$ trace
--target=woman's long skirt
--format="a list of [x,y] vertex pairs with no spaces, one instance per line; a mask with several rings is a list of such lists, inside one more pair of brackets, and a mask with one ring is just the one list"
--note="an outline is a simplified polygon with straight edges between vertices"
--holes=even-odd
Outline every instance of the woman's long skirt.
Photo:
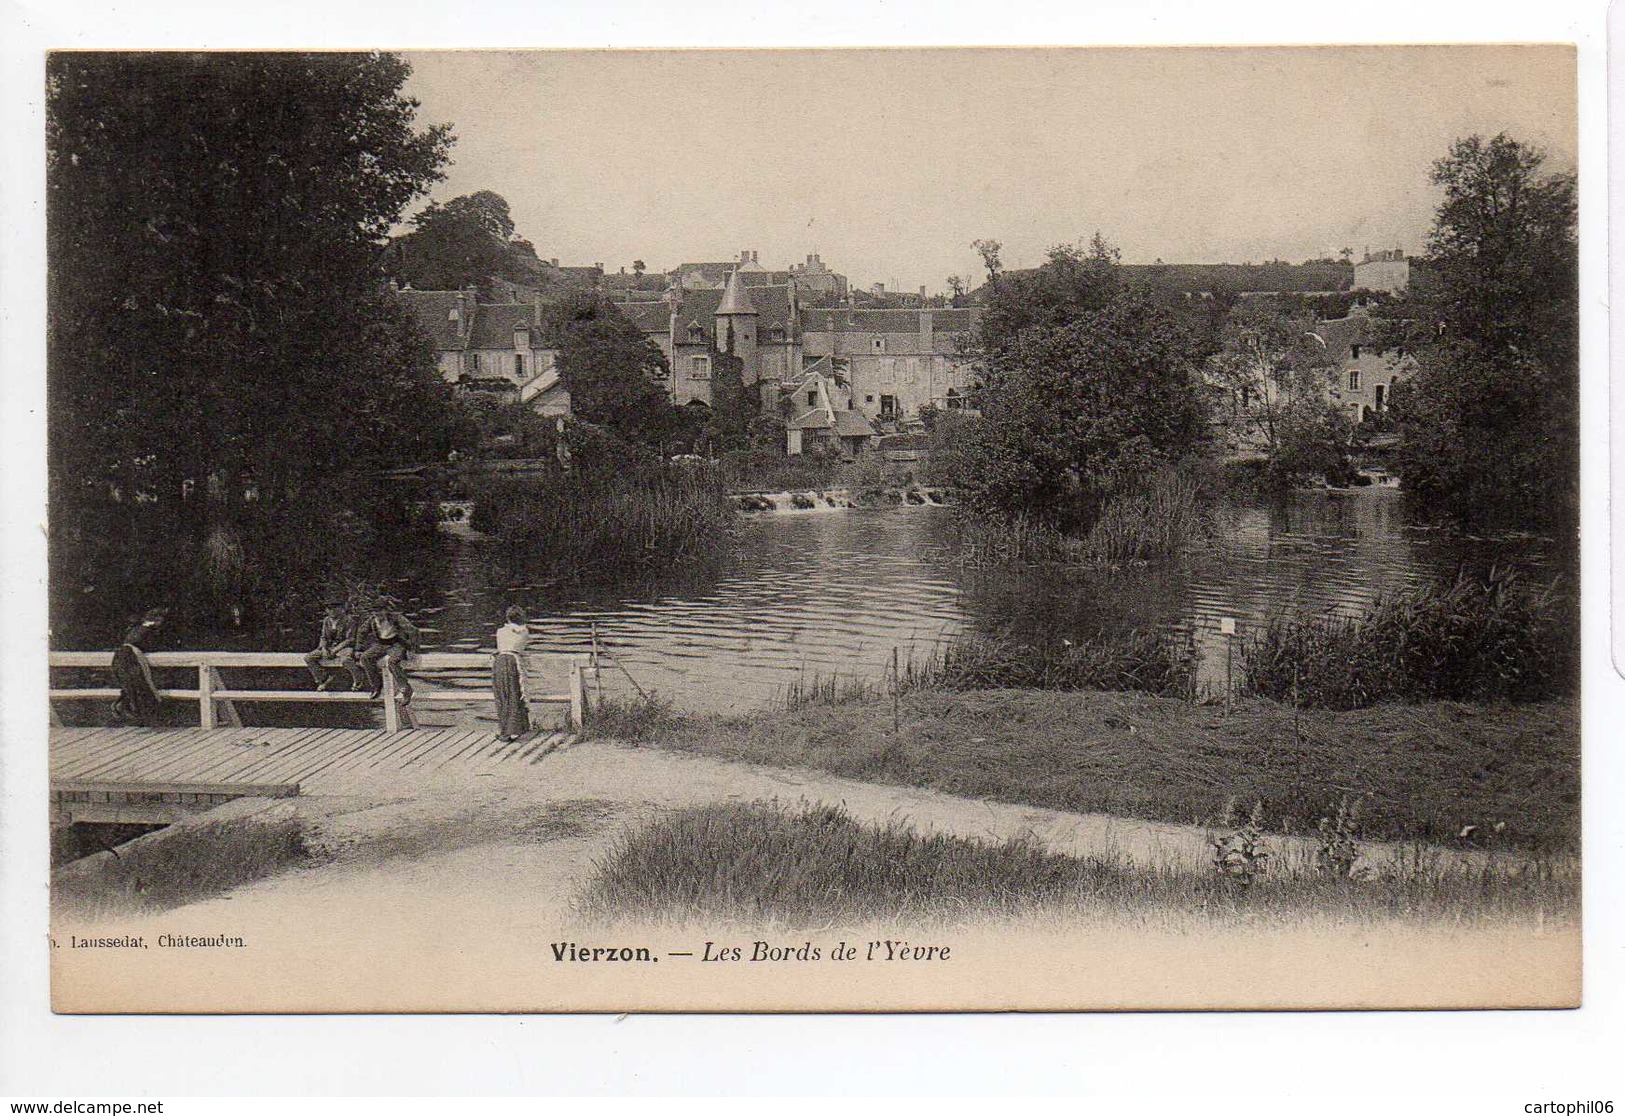
[[492,677],[500,736],[519,736],[529,731],[530,725],[518,655],[510,653],[498,653],[493,656]]
[[140,724],[153,725],[156,721],[161,703],[145,654],[129,644],[124,644],[115,650],[112,665],[113,674],[121,690],[121,695],[114,710]]

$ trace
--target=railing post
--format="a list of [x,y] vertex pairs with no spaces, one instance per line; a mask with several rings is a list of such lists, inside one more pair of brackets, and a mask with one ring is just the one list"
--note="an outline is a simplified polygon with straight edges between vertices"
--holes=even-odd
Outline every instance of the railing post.
[[572,727],[578,731],[583,727],[584,715],[584,672],[579,659],[572,662],[570,673],[570,716]]
[[200,726],[207,731],[216,728],[215,707],[213,697],[215,672],[207,663],[200,663],[198,667],[198,681]]
[[[219,712],[228,724],[235,728],[243,727],[242,720],[233,700],[229,699],[217,699]],[[208,666],[208,671],[211,684],[211,691],[219,691],[227,689],[223,680],[216,667]]]
[[385,730],[389,733],[396,733],[400,731],[400,712],[396,701],[394,677],[389,673],[387,659],[383,665],[384,675],[384,684],[383,691],[385,722]]

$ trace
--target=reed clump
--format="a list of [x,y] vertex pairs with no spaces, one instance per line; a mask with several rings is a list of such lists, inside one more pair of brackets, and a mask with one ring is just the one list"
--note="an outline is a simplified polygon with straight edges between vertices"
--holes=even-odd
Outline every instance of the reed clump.
[[676,568],[725,558],[735,515],[716,476],[708,470],[640,469],[620,473],[596,469],[569,474],[558,473],[518,478],[490,478],[475,482],[472,527],[522,551],[537,568],[585,579]]
[[1525,703],[1569,695],[1578,683],[1578,653],[1571,607],[1555,586],[1537,590],[1523,584],[1513,572],[1493,571],[1483,579],[1461,575],[1453,583],[1423,586],[1381,598],[1359,617],[1314,616],[1276,619],[1241,645],[1242,686],[1247,692],[1307,708],[1358,709],[1386,701],[1419,702],[1446,700],[1480,703]]
[[1197,479],[1186,470],[1168,469],[1157,472],[1105,500],[1086,534],[1072,534],[1027,513],[1003,516],[967,512],[959,517],[955,530],[955,545],[962,564],[977,567],[1031,564],[1091,566],[1172,561],[1183,557],[1193,544],[1213,534]]
[[900,688],[942,691],[1013,689],[1069,691],[1127,691],[1166,695],[1189,695],[1194,680],[1194,653],[1189,641],[1170,631],[1134,630],[1118,636],[1030,643],[993,636],[962,637],[944,646],[939,653],[917,664],[911,660],[900,671]]

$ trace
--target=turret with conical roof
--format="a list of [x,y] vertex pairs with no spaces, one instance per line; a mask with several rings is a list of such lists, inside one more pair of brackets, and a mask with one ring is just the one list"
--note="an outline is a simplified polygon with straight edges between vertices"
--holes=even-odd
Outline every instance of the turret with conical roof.
[[753,316],[757,314],[747,289],[744,285],[739,271],[735,270],[730,275],[717,311],[717,317],[736,315],[748,315]]
[[717,347],[736,356],[742,361],[742,378],[745,385],[756,385],[761,378],[757,341],[757,311],[737,269],[730,276],[715,315]]

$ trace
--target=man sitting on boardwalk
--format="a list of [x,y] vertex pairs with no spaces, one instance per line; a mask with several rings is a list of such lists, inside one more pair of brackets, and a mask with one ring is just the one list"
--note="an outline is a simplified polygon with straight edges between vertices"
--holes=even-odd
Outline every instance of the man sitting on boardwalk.
[[359,635],[370,644],[356,657],[371,687],[371,697],[377,698],[382,695],[385,682],[378,668],[379,660],[383,661],[397,701],[409,704],[413,691],[401,663],[407,658],[418,654],[418,631],[397,609],[394,599],[386,598],[372,610]]
[[335,599],[327,602],[316,647],[303,657],[319,692],[330,690],[334,682],[334,677],[322,675],[321,664],[327,660],[335,660],[350,673],[352,691],[363,691],[367,677],[356,662],[358,618],[342,600]]

